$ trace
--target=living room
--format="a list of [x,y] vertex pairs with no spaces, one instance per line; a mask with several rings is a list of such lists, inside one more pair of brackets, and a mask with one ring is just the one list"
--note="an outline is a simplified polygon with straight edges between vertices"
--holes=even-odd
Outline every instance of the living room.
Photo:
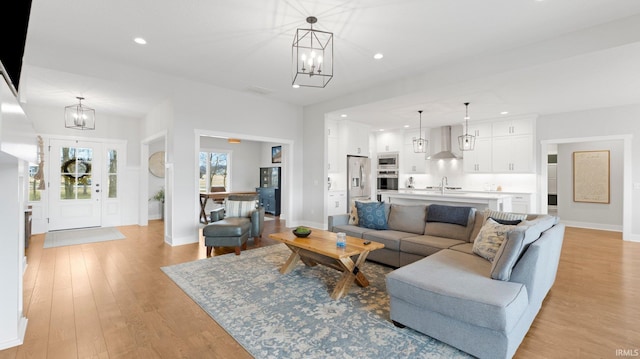
[[[492,93],[504,103],[517,103],[522,113],[536,113],[536,177],[543,176],[542,154],[546,144],[572,140],[612,138],[624,141],[623,208],[622,232],[602,236],[615,238],[624,259],[629,251],[628,241],[640,241],[640,225],[631,214],[640,212],[639,171],[632,153],[639,153],[640,145],[630,138],[640,136],[638,93],[639,10],[634,2],[611,3],[600,1],[559,6],[551,1],[533,2],[512,11],[518,18],[491,32],[469,14],[479,13],[472,4],[452,5],[446,13],[472,29],[486,29],[475,41],[467,40],[459,46],[453,33],[446,40],[421,39],[407,48],[443,47],[442,58],[412,62],[375,62],[367,52],[376,46],[367,41],[366,72],[358,75],[354,82],[345,83],[357,66],[339,66],[339,61],[364,62],[363,49],[344,49],[349,41],[346,34],[366,22],[381,28],[393,28],[379,13],[376,21],[354,21],[329,11],[326,22],[319,16],[318,28],[336,32],[336,78],[324,89],[291,89],[289,70],[292,30],[307,25],[297,8],[287,15],[287,24],[257,24],[250,33],[265,36],[242,49],[229,46],[229,38],[236,40],[243,29],[217,32],[218,40],[225,45],[218,53],[232,52],[239,57],[250,57],[254,50],[275,40],[284,44],[282,64],[275,73],[284,75],[283,85],[270,93],[258,74],[237,80],[232,76],[252,67],[218,59],[215,55],[203,56],[212,68],[232,74],[216,84],[208,67],[195,69],[187,75],[163,71],[165,65],[142,59],[140,47],[129,44],[125,53],[135,61],[111,63],[103,50],[89,50],[109,45],[63,44],[62,38],[72,38],[73,31],[61,25],[55,42],[44,35],[55,27],[53,5],[36,0],[25,53],[20,102],[36,133],[48,137],[117,143],[126,154],[122,162],[122,196],[114,226],[137,226],[158,236],[174,254],[197,248],[194,254],[181,257],[185,260],[195,260],[199,252],[197,187],[199,171],[195,163],[202,136],[233,138],[272,144],[283,144],[284,161],[290,165],[286,177],[291,192],[283,201],[287,228],[303,225],[318,228],[327,227],[326,153],[325,120],[329,115],[364,106],[376,109],[393,99],[402,97],[406,108],[430,104],[472,101],[481,94]],[[157,231],[147,215],[149,193],[146,181],[149,154],[144,143],[166,135],[167,197],[166,231]],[[60,112],[82,93],[99,114],[95,131],[79,132],[63,128]],[[424,5],[382,5],[386,9],[403,13],[429,14],[429,20],[438,25],[436,12]],[[27,88],[39,83],[49,84],[56,95],[45,100]],[[46,232],[47,209],[41,208],[37,220],[40,233]],[[144,18],[144,6],[122,15],[135,24],[137,17]],[[518,29],[521,33],[499,43],[486,40]],[[480,102],[472,118],[480,120],[490,116]],[[525,20],[535,7],[547,6],[531,23]],[[411,57],[386,51],[384,61]],[[424,21],[412,18],[417,27],[408,29],[418,33],[432,32],[420,28]],[[344,4],[338,6],[353,9],[355,18],[368,11],[364,5],[355,10]],[[420,61],[425,61],[421,71],[400,72],[402,68],[415,68]],[[102,5],[84,4],[97,17]],[[54,54],[71,53],[76,58],[69,62]],[[544,193],[542,181],[537,177],[535,192]],[[105,100],[107,87],[119,96]],[[307,4],[319,14],[328,9]],[[265,18],[273,9],[268,7],[257,18]],[[343,40],[343,53],[337,51],[340,35]],[[243,11],[224,8],[236,17]],[[113,24],[107,21],[105,32],[113,31]],[[184,59],[194,55],[186,55],[175,63],[191,63]],[[454,122],[459,124],[462,120],[456,112]],[[91,87],[87,78],[98,79]],[[575,236],[594,234],[577,231]],[[496,14],[500,14],[501,3],[496,5]],[[445,57],[446,51],[460,55]],[[568,9],[585,11],[577,15]],[[123,10],[109,9],[115,15]]]

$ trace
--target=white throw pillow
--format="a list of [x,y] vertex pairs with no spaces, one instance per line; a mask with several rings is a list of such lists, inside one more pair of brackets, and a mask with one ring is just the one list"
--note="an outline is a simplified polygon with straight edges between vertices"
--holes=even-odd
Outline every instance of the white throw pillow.
[[504,241],[509,231],[516,227],[515,225],[506,225],[500,224],[490,218],[489,218],[482,227],[478,235],[473,243],[473,252],[491,262],[493,262],[497,252]]

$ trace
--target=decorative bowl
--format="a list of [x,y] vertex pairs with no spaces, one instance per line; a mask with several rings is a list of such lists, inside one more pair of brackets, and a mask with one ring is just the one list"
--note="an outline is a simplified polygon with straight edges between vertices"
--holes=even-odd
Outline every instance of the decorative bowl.
[[295,228],[292,232],[295,236],[300,238],[304,238],[308,237],[311,233],[310,229],[308,232],[302,233],[298,233]]

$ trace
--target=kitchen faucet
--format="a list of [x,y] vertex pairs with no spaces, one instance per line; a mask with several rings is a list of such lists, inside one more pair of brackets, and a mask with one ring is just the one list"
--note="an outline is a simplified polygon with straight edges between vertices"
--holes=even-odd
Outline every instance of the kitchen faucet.
[[445,185],[448,185],[448,178],[445,176],[442,177],[440,188],[441,186],[441,194],[444,194],[445,190]]

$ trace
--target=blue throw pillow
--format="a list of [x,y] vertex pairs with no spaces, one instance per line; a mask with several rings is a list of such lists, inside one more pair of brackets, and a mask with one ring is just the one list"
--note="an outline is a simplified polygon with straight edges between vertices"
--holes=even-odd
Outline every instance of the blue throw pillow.
[[358,213],[359,221],[358,226],[366,228],[379,230],[388,229],[385,207],[383,202],[372,202],[366,203],[355,201],[356,207]]

